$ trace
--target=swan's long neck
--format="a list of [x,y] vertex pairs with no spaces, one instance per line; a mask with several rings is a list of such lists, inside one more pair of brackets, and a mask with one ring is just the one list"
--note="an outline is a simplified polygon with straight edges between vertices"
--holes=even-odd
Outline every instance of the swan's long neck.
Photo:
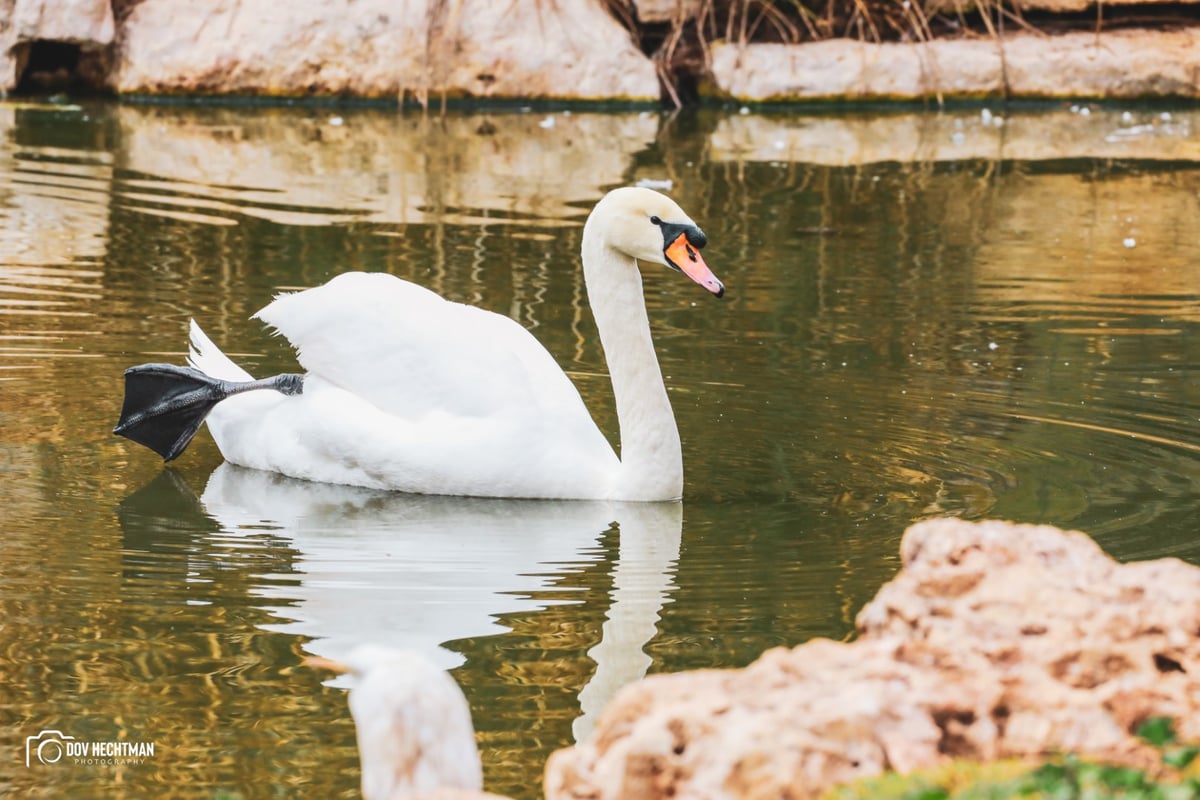
[[620,431],[621,466],[614,494],[616,500],[670,500],[682,495],[683,474],[680,439],[654,348],[644,301],[640,271],[634,259],[609,247],[593,225],[587,225],[584,230],[582,253],[587,291],[612,380]]

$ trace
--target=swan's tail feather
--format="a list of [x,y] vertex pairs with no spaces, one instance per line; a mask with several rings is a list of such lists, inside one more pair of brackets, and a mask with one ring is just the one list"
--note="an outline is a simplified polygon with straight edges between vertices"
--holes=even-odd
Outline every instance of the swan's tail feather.
[[192,319],[190,327],[189,367],[155,363],[132,367],[125,371],[125,396],[120,419],[113,432],[149,447],[169,462],[182,454],[214,407],[229,396],[256,389],[271,389],[287,395],[301,394],[303,387],[303,375],[286,374],[257,380],[227,357]]
[[120,419],[113,432],[151,448],[169,462],[178,457],[192,440],[205,418],[215,405],[230,394],[226,382],[209,376],[197,369],[166,364],[144,364],[125,371],[125,396]]
[[224,354],[220,349],[206,334],[194,320],[189,320],[189,351],[188,362],[192,366],[210,376],[229,381],[252,381],[253,377]]

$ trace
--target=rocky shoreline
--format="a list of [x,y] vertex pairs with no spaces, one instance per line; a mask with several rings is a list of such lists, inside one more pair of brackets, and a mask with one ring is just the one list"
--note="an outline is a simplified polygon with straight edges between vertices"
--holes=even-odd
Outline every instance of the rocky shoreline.
[[[1016,32],[959,30],[953,36],[925,25],[929,35],[906,42],[837,37],[796,43],[760,41],[749,35],[701,40],[695,34],[699,18],[721,4],[705,0],[566,0],[504,4],[478,0],[414,0],[398,7],[392,0],[291,4],[284,15],[272,0],[222,0],[200,5],[184,0],[0,0],[0,93],[66,84],[128,96],[250,96],[280,98],[369,98],[426,103],[456,98],[577,101],[682,102],[678,86],[693,86],[690,98],[743,103],[981,98],[1200,98],[1200,13],[1190,19],[1192,6],[1140,0],[1101,7],[1087,0],[1024,0],[1007,14],[1038,13],[1040,25],[1012,25]],[[987,22],[976,6],[928,1],[920,18],[944,17]],[[1130,17],[1122,11],[1168,5],[1174,15]],[[691,30],[690,45],[679,47]]]
[[1066,752],[1155,772],[1161,768],[1155,752],[1134,733],[1149,718],[1171,718],[1183,742],[1200,739],[1200,569],[1173,558],[1119,565],[1085,534],[1044,526],[937,519],[912,525],[900,545],[903,568],[858,615],[854,643],[814,640],[791,649],[776,648],[743,670],[707,670],[652,676],[623,689],[606,709],[589,740],[553,754],[546,768],[545,796],[555,800],[693,797],[819,797],[831,787],[892,771],[928,770],[956,760],[1039,759]]

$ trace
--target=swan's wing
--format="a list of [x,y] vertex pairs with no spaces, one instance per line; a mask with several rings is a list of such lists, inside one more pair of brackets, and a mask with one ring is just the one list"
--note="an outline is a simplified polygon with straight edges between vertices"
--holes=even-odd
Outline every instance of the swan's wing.
[[465,417],[489,416],[514,408],[529,413],[552,404],[577,404],[583,410],[578,393],[542,345],[515,321],[489,311],[449,301],[424,288],[386,273],[343,273],[322,286],[292,294],[282,295],[255,315],[292,342],[305,369],[365,399],[386,412],[414,420],[434,410]]

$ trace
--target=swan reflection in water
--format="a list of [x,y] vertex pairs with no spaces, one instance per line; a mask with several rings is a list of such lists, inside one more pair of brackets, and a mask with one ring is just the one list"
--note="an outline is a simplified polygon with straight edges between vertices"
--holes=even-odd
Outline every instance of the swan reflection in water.
[[285,536],[299,556],[286,584],[263,581],[257,594],[281,602],[266,609],[286,621],[270,629],[312,639],[304,646],[314,655],[341,661],[356,645],[367,643],[417,650],[445,669],[461,665],[463,656],[443,646],[448,641],[507,633],[497,616],[539,610],[554,602],[536,598],[566,568],[599,559],[598,540],[616,522],[619,527],[619,551],[613,568],[610,604],[599,642],[588,652],[597,668],[578,696],[582,713],[572,726],[577,742],[587,736],[598,713],[621,686],[644,675],[651,661],[642,648],[655,636],[660,612],[670,591],[680,546],[682,507],[680,503],[518,500],[421,496],[302,481],[224,463],[212,473],[199,502],[226,533],[271,528],[274,535]]

